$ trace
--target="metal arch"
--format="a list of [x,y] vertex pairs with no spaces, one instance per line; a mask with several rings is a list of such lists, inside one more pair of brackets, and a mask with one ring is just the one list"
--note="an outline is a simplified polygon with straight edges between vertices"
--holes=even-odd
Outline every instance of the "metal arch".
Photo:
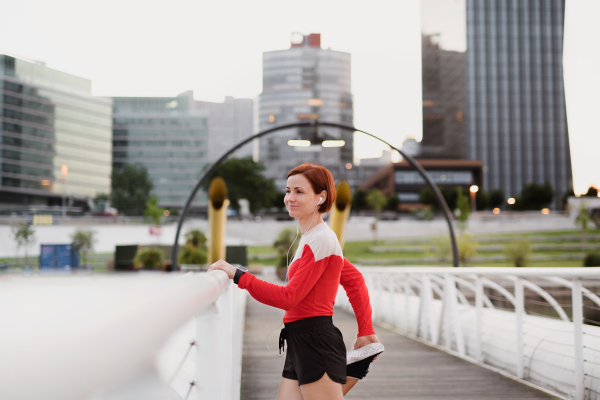
[[357,129],[352,125],[330,122],[322,122],[315,120],[311,122],[298,122],[276,126],[258,133],[241,141],[232,147],[217,160],[204,174],[198,181],[189,196],[179,216],[172,252],[172,271],[177,271],[178,267],[178,262],[177,258],[179,237],[181,232],[182,225],[188,210],[197,192],[216,168],[235,151],[246,144],[258,138],[277,131],[291,128],[304,127],[312,127],[316,128],[322,126],[343,129],[350,131],[363,133],[383,143],[403,156],[419,173],[433,192],[440,207],[442,209],[449,228],[453,253],[453,267],[459,267],[458,248],[452,214],[439,189],[424,168],[411,156],[406,154],[401,150],[393,146],[384,140],[374,135],[362,130]]

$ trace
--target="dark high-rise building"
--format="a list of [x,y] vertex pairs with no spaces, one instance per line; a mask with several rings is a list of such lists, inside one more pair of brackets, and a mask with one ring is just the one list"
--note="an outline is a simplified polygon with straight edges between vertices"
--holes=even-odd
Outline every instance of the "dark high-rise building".
[[[353,100],[351,90],[351,55],[347,53],[321,48],[320,34],[307,35],[293,34],[291,48],[284,50],[272,51],[263,53],[263,90],[259,97],[258,112],[258,124],[261,131],[280,124],[302,121],[310,122],[315,119],[353,124]],[[265,175],[269,178],[275,178],[279,187],[285,186],[285,176],[290,169],[306,161],[316,162],[331,169],[335,176],[340,176],[345,170],[344,165],[353,161],[353,133],[333,128],[321,128],[322,133],[327,140],[344,140],[345,145],[341,147],[324,147],[317,145],[306,147],[296,147],[288,146],[288,140],[299,139],[310,139],[313,128],[294,128],[278,132],[259,140],[259,159],[266,166]]]
[[464,16],[461,20],[460,15],[464,15],[464,2],[443,0],[422,0],[421,5],[422,57],[422,80],[423,136],[420,146],[420,157],[432,159],[464,159],[467,155],[466,148],[465,89],[465,53],[466,39],[464,33]]
[[556,191],[554,208],[558,207],[562,196],[572,183],[572,175],[565,103],[562,60],[563,56],[564,0],[518,0],[506,1],[466,0],[467,49],[467,105],[466,116],[468,127],[467,146],[469,159],[482,159],[486,189],[502,189],[507,197],[516,197],[521,191],[524,184],[550,182]]

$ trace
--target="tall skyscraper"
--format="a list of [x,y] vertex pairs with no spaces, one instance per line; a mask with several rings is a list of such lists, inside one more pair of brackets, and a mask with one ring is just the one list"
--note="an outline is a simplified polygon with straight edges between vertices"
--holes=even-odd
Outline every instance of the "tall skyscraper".
[[521,191],[524,184],[550,182],[556,191],[554,208],[558,208],[562,196],[572,184],[572,175],[564,92],[562,60],[563,56],[564,0],[518,0],[494,2],[485,0],[466,0],[467,30],[467,88],[468,158],[483,160],[485,189],[502,189],[507,197],[516,197]]
[[[208,163],[216,161],[228,148],[243,138],[252,135],[253,117],[253,101],[249,99],[240,99],[226,98],[225,103],[212,103],[193,100],[193,92],[189,91],[174,97],[113,97],[114,108],[113,135],[113,166],[120,169],[126,165],[141,165],[147,169],[154,186],[152,193],[158,197],[160,206],[171,207],[179,207],[183,206],[192,189]],[[205,192],[199,191],[193,205],[199,208],[207,203]],[[238,157],[251,155],[252,146],[250,144],[234,155]]]
[[465,85],[465,54],[466,42],[464,22],[464,0],[453,1],[445,0],[421,0],[422,62],[422,85],[423,131],[419,157],[423,158],[450,159],[466,159],[466,136],[465,103],[466,90]]
[[96,98],[91,95],[91,81],[77,76],[49,68],[40,62],[29,61],[6,55],[0,55],[0,98],[2,102],[0,109],[0,166],[0,202],[7,211],[12,207],[55,206],[60,209],[64,192],[69,206],[79,208],[80,212],[87,208],[87,200],[97,194],[110,192],[112,124],[111,119],[112,104],[109,99]]
[[[307,35],[293,34],[291,48],[284,50],[272,51],[263,53],[263,90],[259,97],[258,113],[259,127],[261,131],[280,124],[302,121],[310,121],[315,119],[353,124],[353,100],[351,90],[351,54],[321,48],[320,34]],[[334,148],[324,148],[318,145],[307,147],[292,147],[287,144],[289,139],[308,139],[312,133],[312,128],[293,128],[267,136],[259,141],[259,159],[266,167],[265,175],[269,178],[274,178],[279,186],[284,185],[286,173],[293,167],[305,161],[315,162],[332,168],[334,175],[337,169],[343,170],[345,164],[353,162],[353,133],[331,128],[320,129],[326,138],[345,140],[345,146]]]

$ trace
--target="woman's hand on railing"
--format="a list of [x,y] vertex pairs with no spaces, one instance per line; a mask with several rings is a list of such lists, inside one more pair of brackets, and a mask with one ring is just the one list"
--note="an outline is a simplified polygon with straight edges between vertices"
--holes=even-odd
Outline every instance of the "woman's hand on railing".
[[214,263],[209,266],[208,272],[217,270],[221,270],[225,272],[226,272],[230,279],[234,278],[237,269],[225,261],[221,259]]

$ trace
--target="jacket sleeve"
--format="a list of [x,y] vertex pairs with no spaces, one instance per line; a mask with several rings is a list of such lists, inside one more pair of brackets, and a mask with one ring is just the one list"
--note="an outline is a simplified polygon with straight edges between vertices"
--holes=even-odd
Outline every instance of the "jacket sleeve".
[[327,266],[327,259],[315,261],[314,254],[310,246],[306,244],[299,260],[294,261],[295,267],[295,271],[289,282],[286,286],[281,286],[261,280],[250,274],[246,273],[241,276],[239,280],[238,287],[242,289],[246,289],[254,299],[264,304],[288,311],[293,308],[304,299],[319,279]]
[[372,310],[368,290],[366,286],[364,278],[360,272],[344,257],[344,264],[341,272],[340,283],[346,292],[357,319],[358,329],[358,337],[366,335],[371,335],[375,334],[372,324]]

